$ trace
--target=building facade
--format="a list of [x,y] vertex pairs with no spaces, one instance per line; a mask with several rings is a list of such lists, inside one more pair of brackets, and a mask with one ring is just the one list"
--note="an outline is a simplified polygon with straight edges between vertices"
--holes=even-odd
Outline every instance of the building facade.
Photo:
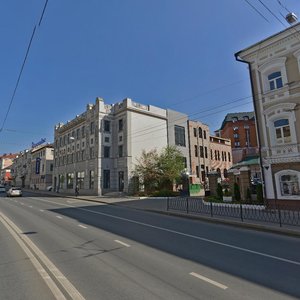
[[94,105],[88,104],[85,112],[65,124],[59,124],[55,127],[54,158],[54,172],[53,179],[54,187],[64,192],[72,192],[77,184],[82,193],[100,195],[115,192],[130,193],[134,187],[133,173],[134,167],[143,150],[147,151],[155,149],[160,151],[168,145],[168,138],[167,111],[154,106],[137,103],[128,98],[119,103],[108,105],[101,98],[97,98]]
[[240,112],[238,113],[230,113],[226,115],[219,130],[215,131],[215,134],[220,137],[230,139],[232,147],[232,158],[233,164],[239,163],[247,157],[252,156],[258,156],[259,154],[257,141],[256,126],[254,112]]
[[29,188],[30,186],[31,172],[31,151],[27,150],[24,150],[17,154],[17,155],[11,167],[12,183],[14,186],[18,186],[24,188]]
[[214,136],[210,136],[210,146],[209,150],[210,160],[210,171],[215,171],[220,175],[218,176],[222,179],[229,177],[227,175],[228,171],[232,166],[232,152],[231,143],[230,139],[226,139]]
[[265,194],[268,203],[287,205],[295,207],[300,207],[300,99],[300,24],[297,24],[235,54],[237,60],[248,64],[250,71],[250,77],[252,85],[253,98],[256,116],[261,155],[261,160],[263,175]]
[[41,146],[31,149],[31,161],[30,166],[31,170],[30,183],[30,188],[35,189],[41,190],[45,190],[52,185],[53,167],[53,160],[54,152],[53,145],[47,145]]
[[9,153],[11,154],[5,154],[1,156],[0,157],[0,183],[3,184],[8,185],[11,183],[12,179],[11,171],[11,167],[15,158],[16,158],[17,154],[13,154]]

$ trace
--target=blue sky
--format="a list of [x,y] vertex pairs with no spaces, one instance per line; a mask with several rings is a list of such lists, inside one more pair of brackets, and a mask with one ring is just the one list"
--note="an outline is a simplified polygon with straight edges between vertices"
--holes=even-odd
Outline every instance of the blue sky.
[[[244,0],[86,0],[49,0],[41,26],[37,27],[17,91],[4,127],[0,135],[0,154],[20,151],[29,148],[31,144],[45,137],[49,143],[53,141],[54,125],[71,119],[84,111],[87,103],[94,103],[96,97],[103,97],[106,103],[114,103],[128,97],[138,102],[176,110],[187,114],[209,125],[212,132],[219,128],[226,113],[252,110],[251,97],[237,102],[237,99],[251,96],[250,84],[246,65],[235,61],[234,53],[286,28],[257,0],[248,0],[268,21],[261,16]],[[11,0],[1,2],[0,17],[1,51],[0,60],[0,127],[3,121],[11,99],[33,29],[38,23],[45,1],[39,0]],[[282,6],[300,16],[300,2],[296,0],[264,0],[262,1],[283,23],[287,12]]]

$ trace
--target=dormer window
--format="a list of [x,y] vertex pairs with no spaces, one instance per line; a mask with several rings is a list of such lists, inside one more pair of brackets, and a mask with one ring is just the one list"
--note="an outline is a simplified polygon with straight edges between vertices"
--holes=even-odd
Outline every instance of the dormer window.
[[283,87],[283,85],[282,76],[280,71],[276,71],[278,72],[274,72],[269,75],[268,76],[269,86],[270,90],[274,90]]

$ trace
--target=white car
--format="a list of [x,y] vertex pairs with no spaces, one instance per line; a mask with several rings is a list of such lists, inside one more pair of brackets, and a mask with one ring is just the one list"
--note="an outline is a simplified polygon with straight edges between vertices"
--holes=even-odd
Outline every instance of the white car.
[[22,191],[20,187],[11,187],[7,192],[7,197],[18,196],[22,197],[20,196],[22,196]]
[[5,186],[1,185],[0,186],[0,193],[5,192],[6,192],[6,190]]

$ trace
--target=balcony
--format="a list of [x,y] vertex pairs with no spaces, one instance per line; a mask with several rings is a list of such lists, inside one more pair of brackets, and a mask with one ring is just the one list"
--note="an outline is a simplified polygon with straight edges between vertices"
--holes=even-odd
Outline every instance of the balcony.
[[292,144],[286,144],[273,146],[269,148],[265,148],[261,150],[264,152],[269,163],[278,163],[300,161],[300,144],[294,143]]

